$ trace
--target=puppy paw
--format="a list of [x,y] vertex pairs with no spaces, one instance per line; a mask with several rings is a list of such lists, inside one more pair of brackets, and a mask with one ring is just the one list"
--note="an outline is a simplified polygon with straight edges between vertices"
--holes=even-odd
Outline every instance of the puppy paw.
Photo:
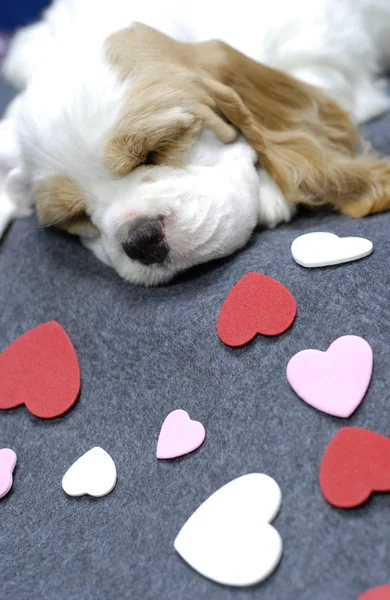
[[279,188],[264,169],[259,169],[258,172],[260,186],[259,193],[258,224],[272,229],[281,223],[285,222],[289,222],[296,212],[296,206],[287,201]]

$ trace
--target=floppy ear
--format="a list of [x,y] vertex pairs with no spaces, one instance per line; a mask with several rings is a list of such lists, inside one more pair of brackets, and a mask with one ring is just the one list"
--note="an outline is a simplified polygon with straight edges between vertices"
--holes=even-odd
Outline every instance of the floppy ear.
[[336,103],[320,91],[283,73],[260,64],[221,42],[207,42],[196,46],[196,62],[205,86],[223,115],[242,132],[257,153],[261,163],[280,188],[288,201],[310,205],[328,204],[339,211],[352,216],[362,216],[371,212],[377,212],[390,209],[390,162],[369,153],[356,157],[361,139],[356,128],[345,111]]

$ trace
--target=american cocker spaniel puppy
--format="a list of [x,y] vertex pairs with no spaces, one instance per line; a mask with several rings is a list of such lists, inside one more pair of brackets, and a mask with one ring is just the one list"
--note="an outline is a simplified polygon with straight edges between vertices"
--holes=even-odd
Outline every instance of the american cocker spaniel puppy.
[[390,103],[377,77],[390,63],[390,3],[386,0],[278,0],[244,0],[230,4],[221,0],[200,0],[190,6],[181,0],[153,0],[143,6],[129,0],[56,0],[39,22],[17,33],[4,67],[4,74],[21,89],[0,129],[0,232],[12,218],[26,213],[32,202],[41,225],[54,225],[75,234],[101,259],[128,281],[149,285],[161,284],[188,267],[229,254],[245,245],[257,224],[272,227],[291,218],[297,205],[326,205],[356,218],[390,208],[390,162],[364,149],[356,125],[386,110]]

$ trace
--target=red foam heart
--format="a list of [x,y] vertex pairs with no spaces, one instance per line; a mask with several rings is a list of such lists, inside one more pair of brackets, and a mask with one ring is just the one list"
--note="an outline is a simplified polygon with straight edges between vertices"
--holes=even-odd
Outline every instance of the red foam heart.
[[77,356],[71,341],[64,329],[55,320],[41,325],[27,332],[10,345],[0,355],[0,409],[10,409],[24,404],[31,413],[38,417],[45,418],[53,418],[64,414],[76,401],[80,391],[80,370]]
[[367,591],[360,596],[357,600],[390,600],[390,583],[389,585],[385,585],[373,588]]
[[320,486],[325,499],[334,506],[341,508],[350,508],[358,506],[366,501],[373,492],[390,492],[390,438],[369,430],[352,427],[346,427],[339,430],[329,444],[322,458],[319,476]]
[[217,326],[218,335],[225,344],[234,347],[242,346],[253,340],[258,333],[267,336],[280,335],[290,328],[296,318],[297,310],[295,299],[286,287],[277,281],[263,274],[253,273],[248,273],[232,288],[224,302],[219,315]]

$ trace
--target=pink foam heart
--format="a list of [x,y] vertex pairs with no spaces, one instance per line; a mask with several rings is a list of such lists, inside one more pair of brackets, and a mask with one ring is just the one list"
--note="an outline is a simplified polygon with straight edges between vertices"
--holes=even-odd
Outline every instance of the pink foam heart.
[[0,498],[1,498],[8,494],[8,493],[12,487],[13,481],[13,471],[16,464],[17,458],[16,453],[12,449],[6,448],[2,448],[0,451]]
[[290,359],[287,368],[287,378],[294,391],[307,403],[313,407],[325,413],[339,417],[347,418],[355,411],[362,401],[365,395],[371,379],[373,366],[373,353],[369,344],[361,337],[349,335],[336,339],[325,352],[310,349],[299,352]]
[[205,438],[205,430],[203,425],[199,422],[191,420],[187,412],[183,410],[175,410],[166,417],[163,423],[159,436],[156,455],[160,459],[172,459],[189,453],[195,450],[201,446]]

